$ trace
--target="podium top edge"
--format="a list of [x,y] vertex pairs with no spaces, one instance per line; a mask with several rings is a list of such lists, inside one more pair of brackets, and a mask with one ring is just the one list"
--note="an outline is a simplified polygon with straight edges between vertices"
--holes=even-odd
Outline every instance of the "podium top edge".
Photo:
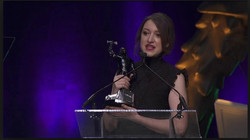
[[116,109],[118,110],[112,109],[76,109],[75,112],[175,112],[179,111],[186,112],[196,112],[196,110],[167,110],[161,109],[163,110],[159,109],[161,110],[153,109],[136,109],[128,110]]

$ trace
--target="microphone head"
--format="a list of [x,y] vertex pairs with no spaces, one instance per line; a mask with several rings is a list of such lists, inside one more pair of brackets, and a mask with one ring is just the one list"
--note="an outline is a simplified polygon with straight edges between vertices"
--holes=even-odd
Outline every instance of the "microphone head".
[[147,53],[141,51],[139,54],[142,58],[143,58],[147,57]]

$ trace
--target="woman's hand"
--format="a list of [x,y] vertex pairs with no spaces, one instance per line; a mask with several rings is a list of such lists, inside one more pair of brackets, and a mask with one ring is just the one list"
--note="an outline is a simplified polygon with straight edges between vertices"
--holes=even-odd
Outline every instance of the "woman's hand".
[[[128,111],[129,112],[109,112],[108,114],[114,117],[122,118],[130,120],[133,120],[134,118],[139,116],[140,115],[136,112],[132,112]],[[128,106],[124,104],[122,104],[121,107],[110,106],[106,106],[105,109],[109,109],[120,110],[136,110],[135,108]]]
[[[123,118],[132,120],[134,116],[140,116],[135,112],[104,112],[103,115],[104,123],[104,127],[105,125],[106,130],[110,132],[117,128],[118,123],[118,119],[116,118]],[[105,106],[105,109],[116,110],[121,110],[136,109],[131,107],[130,107],[126,105],[122,104],[121,107],[109,106]]]
[[[133,75],[132,73],[130,76],[130,78],[128,77],[127,76],[123,77],[124,75],[115,75],[113,81],[114,81],[118,80],[118,81],[114,83],[112,89],[112,93],[110,94],[116,94],[118,91],[119,90],[122,88],[128,89],[129,91],[130,83],[130,79]],[[121,78],[122,76],[123,78],[119,80],[118,79]]]

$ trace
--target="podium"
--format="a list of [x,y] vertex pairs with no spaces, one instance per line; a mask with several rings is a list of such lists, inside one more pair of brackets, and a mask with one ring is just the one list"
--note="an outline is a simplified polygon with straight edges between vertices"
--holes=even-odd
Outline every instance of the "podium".
[[[182,136],[177,134],[179,128],[176,122],[178,122],[178,119],[184,119],[182,118],[171,117],[181,111],[179,110],[158,110],[148,109],[126,110],[120,110],[98,109],[80,109],[75,111],[75,113],[78,125],[81,138],[201,138],[196,111],[197,110],[182,110],[181,113],[186,113],[188,120],[187,127],[185,132]],[[132,112],[136,112],[141,115],[144,116],[156,119],[168,119],[170,123],[166,123],[166,128],[169,128],[169,134],[163,134],[157,133],[149,129],[144,126],[128,120],[126,119],[117,117],[119,123],[124,124],[117,127],[123,127],[123,126],[127,128],[127,130],[131,130],[131,134],[130,132],[116,133],[116,131],[112,132],[108,132],[105,127],[103,116],[104,113],[113,113],[111,112],[121,113]],[[122,132],[124,131],[119,131]]]

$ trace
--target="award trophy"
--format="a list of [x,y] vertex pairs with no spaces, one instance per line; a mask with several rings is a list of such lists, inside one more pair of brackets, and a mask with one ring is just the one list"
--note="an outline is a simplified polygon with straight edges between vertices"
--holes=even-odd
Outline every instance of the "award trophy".
[[[117,42],[109,41],[106,42],[109,43],[110,43],[109,49],[108,50],[110,55],[118,64],[118,69],[117,74],[127,75],[128,77],[128,72],[132,71],[133,75],[132,79],[133,77],[134,79],[136,75],[134,67],[134,62],[131,58],[127,57],[127,52],[125,48],[120,48],[120,50],[119,55],[116,55],[113,50],[112,45],[113,47],[113,44],[117,45]],[[134,94],[130,91],[124,88],[121,88],[116,94],[108,95],[105,97],[106,103],[106,105],[117,106],[121,106],[121,104],[125,104],[131,106],[135,105],[134,104]]]

